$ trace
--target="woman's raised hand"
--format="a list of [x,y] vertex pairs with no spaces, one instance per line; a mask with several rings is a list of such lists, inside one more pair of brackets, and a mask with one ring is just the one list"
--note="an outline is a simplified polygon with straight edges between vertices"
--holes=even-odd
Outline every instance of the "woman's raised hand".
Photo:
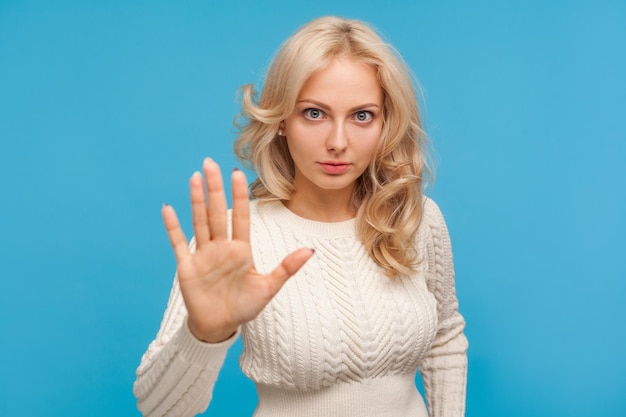
[[236,170],[232,173],[232,240],[228,236],[227,203],[220,168],[215,162],[208,158],[204,161],[203,168],[208,196],[205,192],[204,180],[198,171],[190,178],[190,190],[193,226],[196,243],[196,252],[191,252],[174,210],[171,206],[165,205],[162,210],[163,219],[176,259],[179,285],[188,313],[188,326],[193,335],[203,341],[213,343],[227,339],[237,330],[238,326],[255,318],[289,278],[312,256],[314,250],[302,248],[290,254],[270,273],[266,275],[257,272],[253,263],[250,244],[249,200],[246,177],[243,172]]

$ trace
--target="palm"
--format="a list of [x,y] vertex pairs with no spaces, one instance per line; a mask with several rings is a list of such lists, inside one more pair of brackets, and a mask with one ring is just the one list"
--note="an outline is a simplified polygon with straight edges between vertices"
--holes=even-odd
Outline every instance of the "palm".
[[228,241],[224,242],[209,242],[178,265],[178,274],[181,291],[189,309],[196,311],[200,314],[209,316],[225,323],[244,323],[253,319],[257,315],[267,302],[260,295],[264,292],[263,285],[267,280],[261,275],[257,273],[251,261],[249,244],[241,241]]
[[253,264],[249,239],[249,202],[245,176],[239,171],[233,173],[232,179],[233,199],[232,222],[232,240],[227,237],[228,224],[227,207],[219,167],[212,160],[206,160],[204,166],[208,195],[207,205],[202,177],[195,173],[190,182],[193,223],[197,249],[193,253],[187,243],[173,209],[166,205],[163,210],[164,222],[176,256],[179,285],[189,315],[188,320],[190,329],[198,338],[208,341],[217,341],[228,337],[240,325],[255,318],[276,293],[287,279],[297,271],[312,254],[312,250],[302,249],[287,256],[275,270],[265,275],[257,272]]

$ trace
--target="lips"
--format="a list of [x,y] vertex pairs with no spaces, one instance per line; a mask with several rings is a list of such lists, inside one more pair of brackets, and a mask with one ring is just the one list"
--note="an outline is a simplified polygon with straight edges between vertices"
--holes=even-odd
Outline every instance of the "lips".
[[338,161],[337,162],[331,161],[327,161],[323,162],[320,162],[320,166],[321,166],[323,170],[330,174],[340,174],[344,172],[349,168],[349,164],[344,162]]

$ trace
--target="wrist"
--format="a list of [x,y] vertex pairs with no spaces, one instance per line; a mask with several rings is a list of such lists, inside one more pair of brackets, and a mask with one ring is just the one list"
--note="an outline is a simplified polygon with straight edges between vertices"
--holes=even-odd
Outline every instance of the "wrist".
[[234,327],[235,328],[228,327],[212,330],[203,330],[196,326],[192,321],[188,319],[187,321],[187,325],[190,332],[195,338],[202,342],[207,343],[214,344],[223,342],[231,338],[238,330],[238,326]]

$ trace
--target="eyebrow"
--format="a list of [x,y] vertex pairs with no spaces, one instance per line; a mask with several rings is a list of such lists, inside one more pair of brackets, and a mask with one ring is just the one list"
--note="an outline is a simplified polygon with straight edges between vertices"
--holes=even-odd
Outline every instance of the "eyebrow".
[[[327,111],[330,110],[330,106],[327,105],[323,103],[313,99],[308,99],[304,98],[306,99],[301,99],[297,100],[296,104],[303,103],[310,103],[315,105],[323,110]],[[348,111],[355,111],[361,109],[369,108],[374,107],[379,108],[381,107],[377,104],[373,103],[366,103],[361,105],[353,107]]]

